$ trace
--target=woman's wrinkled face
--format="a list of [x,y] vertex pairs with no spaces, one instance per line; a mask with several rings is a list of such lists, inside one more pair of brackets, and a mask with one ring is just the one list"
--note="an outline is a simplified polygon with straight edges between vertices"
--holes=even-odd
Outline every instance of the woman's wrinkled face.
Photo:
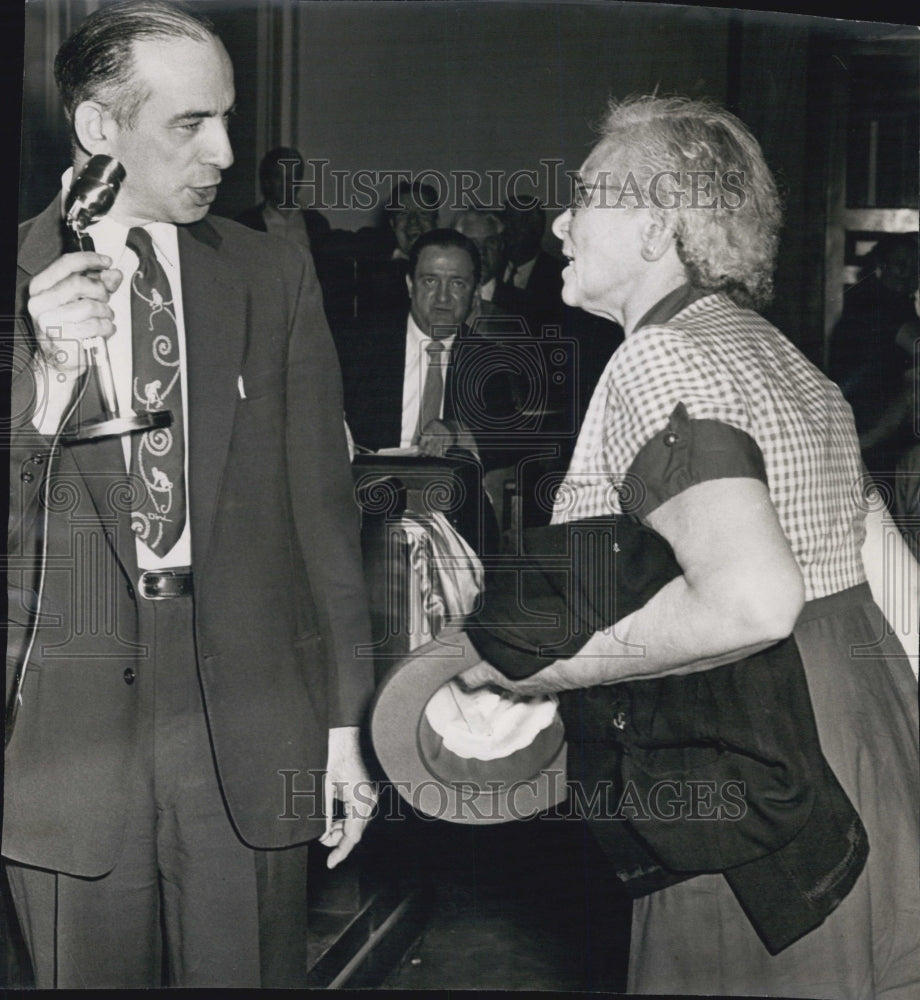
[[635,198],[621,197],[625,180],[625,171],[617,168],[610,147],[602,142],[589,156],[581,168],[571,206],[554,221],[553,231],[563,242],[562,250],[569,263],[563,272],[564,285],[562,295],[564,303],[622,323],[623,308],[641,274],[641,229],[647,221],[647,209],[637,206]]

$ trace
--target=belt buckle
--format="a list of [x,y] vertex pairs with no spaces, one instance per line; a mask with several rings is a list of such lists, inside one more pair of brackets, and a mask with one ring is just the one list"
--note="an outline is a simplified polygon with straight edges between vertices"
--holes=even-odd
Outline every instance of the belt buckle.
[[176,577],[178,574],[174,571],[165,570],[161,571],[145,571],[140,574],[139,581],[139,592],[145,599],[150,600],[160,601],[169,599],[172,595],[169,593],[159,593],[153,578]]

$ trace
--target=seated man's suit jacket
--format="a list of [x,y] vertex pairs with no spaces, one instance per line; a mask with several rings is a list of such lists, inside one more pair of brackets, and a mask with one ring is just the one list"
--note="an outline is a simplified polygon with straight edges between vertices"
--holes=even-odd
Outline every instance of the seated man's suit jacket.
[[[337,339],[344,384],[346,419],[357,444],[373,450],[400,446],[403,388],[406,353],[407,313],[403,313],[362,320],[339,331]],[[501,435],[502,421],[511,420],[519,405],[519,391],[508,371],[489,364],[495,349],[495,338],[480,336],[464,326],[459,331],[453,343],[446,371],[443,418],[460,422],[474,437],[484,468],[488,469],[507,454],[494,449],[495,440]]]
[[[198,669],[219,781],[233,825],[247,845],[268,849],[305,842],[323,832],[319,771],[326,765],[328,727],[361,724],[372,687],[372,664],[354,651],[370,638],[355,504],[343,424],[340,376],[310,256],[297,247],[218,217],[178,228],[187,347],[189,494]],[[29,322],[20,319],[14,349],[10,467],[9,592],[7,699],[18,659],[23,655],[39,583],[44,481],[49,474],[46,575],[40,617],[17,722],[6,755],[3,853],[15,861],[83,876],[99,876],[112,868],[118,855],[132,783],[139,714],[138,689],[149,662],[138,643],[138,569],[130,519],[130,487],[120,439],[105,439],[52,449],[52,441],[33,429],[34,389],[27,365],[35,344]],[[17,316],[26,317],[27,283],[63,252],[58,202],[20,228]],[[295,772],[293,788],[317,791],[286,804],[284,771]],[[91,381],[82,415],[98,416]]]
[[[300,209],[303,218],[310,243],[311,252],[315,254],[322,246],[326,238],[331,231],[331,226],[327,219],[318,211],[314,209]],[[262,213],[265,203],[262,202],[245,210],[236,217],[236,221],[243,225],[261,232],[267,232],[266,224]]]

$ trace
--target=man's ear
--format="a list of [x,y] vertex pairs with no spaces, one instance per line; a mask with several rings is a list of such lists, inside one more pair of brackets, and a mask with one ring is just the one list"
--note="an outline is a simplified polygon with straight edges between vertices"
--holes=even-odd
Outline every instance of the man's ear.
[[674,235],[673,224],[665,214],[650,214],[649,220],[642,232],[641,256],[648,262],[654,262],[661,259],[673,243]]
[[94,101],[83,101],[76,107],[74,114],[74,133],[81,148],[89,154],[109,153],[114,131],[117,127],[112,117],[101,105]]

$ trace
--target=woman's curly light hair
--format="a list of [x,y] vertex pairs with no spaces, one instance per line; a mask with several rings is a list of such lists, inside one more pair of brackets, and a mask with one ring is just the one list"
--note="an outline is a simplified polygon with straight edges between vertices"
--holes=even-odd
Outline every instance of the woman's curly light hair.
[[677,252],[693,284],[707,291],[723,291],[742,307],[761,308],[772,298],[774,264],[782,218],[779,194],[758,142],[734,115],[710,102],[680,97],[639,96],[612,102],[600,129],[603,146],[611,149],[618,168],[629,170],[653,212],[666,212],[674,225]]

